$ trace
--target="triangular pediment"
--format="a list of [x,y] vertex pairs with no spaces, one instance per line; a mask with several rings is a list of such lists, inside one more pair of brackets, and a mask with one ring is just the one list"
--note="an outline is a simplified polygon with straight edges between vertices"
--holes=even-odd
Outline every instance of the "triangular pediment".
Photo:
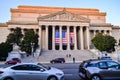
[[56,13],[44,16],[42,16],[38,17],[38,21],[42,21],[40,20],[45,21],[49,21],[47,20],[54,21],[70,21],[75,22],[73,21],[80,22],[90,22],[90,20],[86,18],[76,14],[69,12],[65,10],[61,11],[60,11]]

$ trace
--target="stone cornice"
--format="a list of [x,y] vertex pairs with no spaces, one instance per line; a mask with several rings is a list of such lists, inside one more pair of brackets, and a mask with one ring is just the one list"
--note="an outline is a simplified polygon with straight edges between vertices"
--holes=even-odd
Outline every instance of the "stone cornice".
[[[34,13],[45,14],[49,14],[57,12],[63,10],[63,7],[50,7],[36,6],[18,6],[18,9],[11,9],[11,10],[12,13],[16,12],[17,14],[17,12],[28,13]],[[104,12],[99,12],[99,10],[97,9],[83,8],[66,8],[66,10],[70,12],[79,14],[80,15],[93,15],[106,16],[106,13]]]
[[93,27],[112,27],[114,26],[108,23],[91,23],[90,26]]
[[19,22],[15,21],[17,22],[10,21],[6,23],[9,25],[38,25],[38,22],[28,22],[20,21],[22,22],[18,21]]
[[112,29],[120,29],[120,26],[113,26]]
[[0,23],[0,27],[7,27],[9,26],[5,23]]

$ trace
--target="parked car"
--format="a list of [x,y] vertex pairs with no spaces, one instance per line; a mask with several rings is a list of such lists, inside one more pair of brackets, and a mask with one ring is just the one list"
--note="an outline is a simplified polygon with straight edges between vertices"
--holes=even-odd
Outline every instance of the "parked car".
[[21,63],[21,59],[17,58],[13,58],[10,60],[5,62],[5,64],[12,64]]
[[63,58],[56,58],[52,60],[51,59],[50,63],[65,63],[65,59]]
[[60,70],[55,68],[51,67],[38,63],[17,63],[19,64],[12,65],[8,65],[1,67],[0,68],[0,80],[64,80],[64,75],[63,71]]
[[82,62],[79,67],[79,76],[84,79],[87,80],[120,80],[120,64],[117,62],[110,60],[99,60],[95,59],[97,60],[87,60]]
[[113,59],[109,56],[104,56],[99,59],[103,60],[111,60]]

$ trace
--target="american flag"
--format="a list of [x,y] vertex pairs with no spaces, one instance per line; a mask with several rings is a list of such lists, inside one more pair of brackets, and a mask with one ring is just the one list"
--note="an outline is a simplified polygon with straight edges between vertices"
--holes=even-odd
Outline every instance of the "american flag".
[[74,33],[72,32],[70,32],[70,44],[73,45],[74,43]]
[[62,33],[62,41],[63,45],[67,45],[67,37],[66,30],[63,30]]
[[59,30],[56,30],[55,33],[55,43],[56,45],[59,44],[60,40],[59,42]]
[[[63,45],[67,45],[67,34],[66,30],[63,30],[62,33],[62,41]],[[59,30],[56,30],[55,33],[55,43],[57,46],[60,42]],[[70,32],[70,44],[73,45],[74,43],[74,33],[72,32]]]

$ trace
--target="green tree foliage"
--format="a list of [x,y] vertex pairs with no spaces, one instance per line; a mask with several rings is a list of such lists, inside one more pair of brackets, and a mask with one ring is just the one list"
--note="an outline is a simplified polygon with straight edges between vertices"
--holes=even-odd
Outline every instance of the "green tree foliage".
[[21,41],[23,34],[22,36],[21,28],[18,28],[14,29],[13,33],[11,33],[8,35],[5,43],[1,43],[0,46],[0,57],[7,57],[8,56],[8,52],[12,51],[12,44],[14,43],[19,44]]
[[118,45],[120,46],[120,38],[119,41]]
[[23,35],[21,31],[21,28],[17,28],[13,30],[15,31],[14,32],[9,34],[7,37],[6,43],[11,44],[11,43],[15,43],[19,45],[20,41],[21,42]]
[[38,35],[34,33],[36,32],[33,31],[33,29],[29,29],[25,31],[25,36],[24,34],[23,40],[21,44],[21,50],[24,51],[25,51],[29,54],[31,54],[31,43],[34,43],[34,49],[35,51],[38,46]]
[[109,35],[104,35],[101,33],[100,33],[96,34],[96,35],[92,40],[93,43],[96,48],[101,51],[107,51],[113,49],[114,49],[114,48],[116,41],[117,40],[113,39],[115,38]]
[[19,45],[22,51],[25,51],[30,54],[31,52],[31,43],[34,43],[34,52],[38,46],[38,35],[36,34],[35,33],[32,29],[28,29],[23,36],[23,33],[22,35],[21,28],[15,28],[17,29],[13,29],[15,30],[7,36],[7,39],[5,43],[1,43],[0,46],[0,57],[7,57],[8,53],[8,52],[12,51],[12,44],[17,43],[15,44]]
[[0,46],[0,59],[5,58],[8,56],[8,51],[9,53],[12,49],[12,45],[10,45],[6,43],[1,43]]

